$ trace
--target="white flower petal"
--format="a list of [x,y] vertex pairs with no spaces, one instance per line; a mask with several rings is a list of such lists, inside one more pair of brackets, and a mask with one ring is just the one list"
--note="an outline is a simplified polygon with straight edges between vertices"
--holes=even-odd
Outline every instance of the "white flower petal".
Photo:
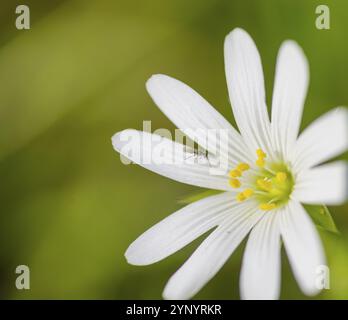
[[316,165],[335,157],[348,150],[348,109],[344,107],[339,107],[325,114],[313,122],[310,126],[305,129],[298,139],[292,161],[295,167],[301,169],[305,169]]
[[262,213],[257,210],[252,202],[246,202],[235,207],[234,212],[220,224],[218,228],[211,233],[177,272],[171,277],[166,286],[163,295],[167,299],[188,299],[195,295],[220,269],[226,261],[257,221],[262,217]]
[[344,203],[348,197],[348,189],[347,185],[348,177],[348,167],[346,162],[342,161],[337,161],[332,163],[326,164],[306,171],[300,174],[297,179],[293,193],[293,198],[303,203],[312,204],[321,204],[336,205]]
[[260,57],[257,49],[252,39],[244,30],[239,29],[235,29],[226,37],[224,46],[225,66],[225,70],[229,94],[235,119],[242,135],[246,140],[248,146],[255,155],[256,148],[261,148],[269,154],[271,153],[270,138],[270,124],[265,99],[265,94],[263,72]]
[[233,193],[226,192],[221,194],[208,197],[193,203],[179,210],[158,223],[148,230],[138,238],[130,245],[125,254],[128,262],[135,265],[147,265],[159,261],[176,252],[209,230],[216,226],[225,218],[227,214],[231,214],[236,206],[236,202]]
[[[241,136],[223,116],[215,109],[202,97],[198,93],[182,82],[165,75],[158,74],[151,77],[146,84],[147,90],[154,101],[164,114],[182,131],[193,140],[213,154],[218,155],[222,155],[233,163],[233,161],[244,161],[248,160],[250,156],[246,151]],[[221,135],[216,131],[216,139],[214,139],[215,133],[213,130],[224,130],[227,136]],[[216,140],[222,142],[218,148],[216,145]]]
[[276,149],[284,159],[288,159],[288,156],[292,149],[298,135],[301,121],[304,103],[307,93],[309,73],[307,60],[301,48],[293,41],[285,41],[282,45],[279,51],[277,61],[274,87],[272,105],[272,117],[271,121],[272,133]]
[[278,299],[280,291],[280,250],[281,246],[280,241],[280,231],[278,217],[280,211],[273,211],[266,214],[257,224],[252,230],[250,234],[244,254],[240,280],[240,289],[242,299],[257,300],[269,300]]
[[184,145],[175,142],[159,135],[129,129],[118,133],[113,136],[112,141],[115,150],[122,154],[122,155],[145,168],[164,176],[180,182],[201,187],[212,189],[230,191],[231,189],[228,182],[228,177],[224,175],[215,175],[215,172],[207,159],[197,159],[193,157],[191,153],[188,153]]
[[316,228],[303,208],[299,203],[293,201],[280,213],[280,223],[281,233],[288,258],[296,279],[300,287],[305,294],[310,295],[317,294],[320,290],[318,283],[318,271],[325,263],[324,251],[318,234]]

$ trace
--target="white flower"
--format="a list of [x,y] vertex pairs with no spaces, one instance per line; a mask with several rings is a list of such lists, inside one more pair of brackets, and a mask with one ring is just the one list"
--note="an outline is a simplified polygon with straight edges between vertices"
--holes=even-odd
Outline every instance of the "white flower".
[[[282,239],[295,277],[302,291],[309,296],[319,292],[316,284],[317,268],[325,263],[323,248],[315,227],[301,204],[324,204],[335,205],[343,203],[347,197],[347,164],[339,160],[328,164],[320,164],[346,151],[348,147],[348,111],[342,107],[329,112],[315,121],[298,136],[308,82],[308,68],[306,59],[300,47],[293,40],[282,43],[277,60],[271,118],[270,122],[265,101],[264,79],[260,58],[256,47],[249,35],[241,29],[235,29],[226,37],[224,49],[226,78],[233,111],[240,133],[235,130],[208,102],[182,82],[164,75],[154,75],[147,81],[147,89],[157,105],[176,126],[199,143],[205,140],[204,131],[198,136],[190,136],[189,129],[228,129],[229,147],[221,150],[219,156],[227,156],[231,171],[224,176],[210,175],[209,164],[144,164],[137,161],[136,156],[130,158],[150,170],[175,180],[197,186],[226,191],[190,204],[161,221],[146,232],[131,244],[125,255],[129,263],[136,265],[148,265],[163,259],[179,250],[207,231],[214,229],[193,254],[169,280],[162,295],[168,299],[188,299],[195,295],[219,270],[250,231],[244,255],[240,280],[241,297],[245,299],[278,299],[280,289],[280,252]],[[121,138],[121,132],[112,138],[114,148],[121,153],[125,143]],[[171,154],[177,143],[166,139],[163,147]],[[142,132],[142,142],[153,139],[154,135]],[[144,149],[145,153],[152,153],[152,148]]]

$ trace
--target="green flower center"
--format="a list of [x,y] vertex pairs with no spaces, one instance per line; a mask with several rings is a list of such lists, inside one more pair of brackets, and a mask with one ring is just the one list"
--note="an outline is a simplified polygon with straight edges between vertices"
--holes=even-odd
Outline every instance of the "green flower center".
[[256,150],[257,157],[256,164],[259,168],[247,180],[250,182],[241,182],[244,172],[249,170],[250,166],[245,163],[240,163],[236,168],[231,170],[229,174],[231,187],[236,189],[243,188],[236,196],[237,201],[242,202],[252,197],[256,199],[259,204],[259,208],[266,211],[281,207],[287,203],[293,190],[294,184],[294,177],[286,164],[282,163],[266,163],[265,158],[268,156],[260,149]]

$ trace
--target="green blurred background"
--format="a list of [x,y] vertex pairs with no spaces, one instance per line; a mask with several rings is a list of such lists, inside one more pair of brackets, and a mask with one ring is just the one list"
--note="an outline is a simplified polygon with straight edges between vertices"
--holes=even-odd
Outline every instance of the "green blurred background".
[[[282,41],[289,38],[294,39],[302,46],[310,62],[311,82],[304,115],[303,126],[334,106],[348,104],[347,76],[348,62],[348,2],[343,0],[325,1],[331,11],[331,30],[317,30],[315,26],[315,8],[324,1],[300,0],[224,0],[122,1],[118,0],[70,1],[25,1],[1,0],[0,16],[0,297],[8,299],[42,298],[47,299],[158,299],[168,278],[186,259],[202,239],[198,240],[178,253],[157,264],[145,267],[128,266],[123,255],[128,245],[139,235],[155,223],[181,207],[178,201],[199,189],[169,180],[134,165],[124,166],[112,148],[110,138],[116,132],[126,128],[142,129],[142,120],[152,120],[152,128],[175,128],[151,101],[145,90],[145,82],[153,73],[164,73],[180,79],[193,87],[227,117],[231,119],[224,74],[223,43],[225,35],[235,27],[243,27],[253,36],[262,56],[269,102],[271,98],[276,53]],[[330,209],[342,236],[321,232],[327,252],[331,273],[331,289],[316,297],[324,299],[348,299],[348,224],[347,205]],[[238,281],[244,242],[220,272],[195,298],[208,299],[239,299]],[[298,299],[306,298],[298,289],[283,251],[282,290],[281,298]],[[17,30],[14,25],[16,4],[28,4],[31,10],[31,30]],[[31,289],[19,291],[15,286],[15,267],[21,264],[29,265],[31,272]]]

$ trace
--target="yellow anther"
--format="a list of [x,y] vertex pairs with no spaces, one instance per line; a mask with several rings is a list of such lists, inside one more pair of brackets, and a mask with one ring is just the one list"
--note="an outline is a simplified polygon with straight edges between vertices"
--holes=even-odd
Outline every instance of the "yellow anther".
[[246,200],[246,198],[243,192],[239,192],[241,193],[238,193],[236,197],[237,201],[241,202],[245,200]]
[[287,174],[284,172],[277,172],[276,177],[277,181],[280,182],[284,182],[287,178]]
[[252,189],[248,188],[249,189],[245,189],[243,192],[244,197],[245,195],[245,198],[248,198],[252,196],[254,192]]
[[258,158],[255,163],[256,163],[257,166],[262,168],[263,166],[264,168],[265,162],[263,158]]
[[263,203],[259,205],[259,208],[262,210],[266,211],[271,210],[275,208],[276,208],[276,204],[272,203]]
[[273,182],[262,179],[258,179],[257,182],[258,186],[267,191],[270,191],[271,190],[273,186],[272,187],[272,183]]
[[246,163],[240,163],[239,165],[238,163],[237,170],[244,172],[242,171],[246,171],[250,169],[250,166]]
[[230,184],[232,188],[239,188],[241,185],[240,181],[237,179],[231,179],[229,180],[229,184]]
[[232,170],[229,172],[229,174],[230,176],[234,178],[239,177],[243,174],[242,173],[240,170],[236,169]]
[[262,149],[257,149],[256,151],[257,157],[262,159],[267,157],[266,153],[264,153]]

